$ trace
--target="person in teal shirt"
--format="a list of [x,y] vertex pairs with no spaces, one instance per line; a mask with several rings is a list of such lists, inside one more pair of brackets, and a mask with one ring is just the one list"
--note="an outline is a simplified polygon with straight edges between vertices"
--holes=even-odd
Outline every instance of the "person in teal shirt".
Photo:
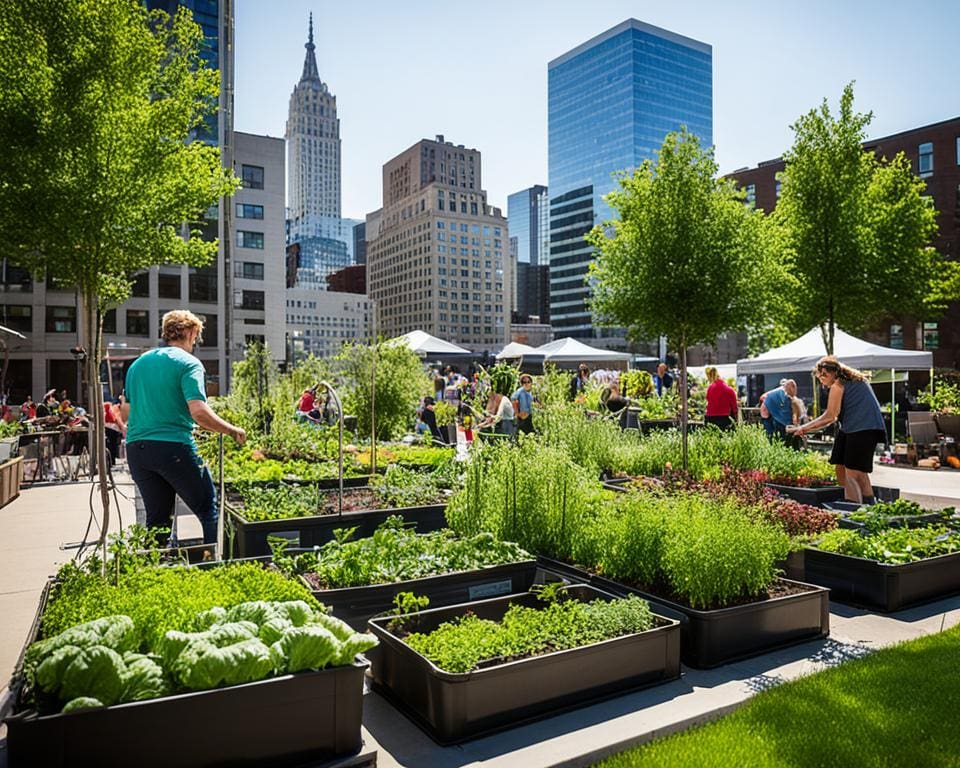
[[513,394],[511,398],[517,418],[517,428],[521,432],[531,435],[534,431],[533,417],[534,407],[534,398],[532,392],[532,377],[528,374],[522,374],[519,380],[521,385]]
[[203,331],[203,322],[188,310],[174,310],[165,314],[162,323],[162,336],[164,345],[144,353],[131,365],[127,373],[125,390],[126,400],[122,414],[127,424],[127,459],[131,474],[143,498],[148,528],[171,527],[176,495],[180,497],[202,523],[204,543],[215,543],[217,539],[218,507],[216,491],[210,472],[197,452],[192,433],[195,425],[231,436],[241,445],[247,437],[244,430],[218,417],[206,402],[204,368],[192,352]]

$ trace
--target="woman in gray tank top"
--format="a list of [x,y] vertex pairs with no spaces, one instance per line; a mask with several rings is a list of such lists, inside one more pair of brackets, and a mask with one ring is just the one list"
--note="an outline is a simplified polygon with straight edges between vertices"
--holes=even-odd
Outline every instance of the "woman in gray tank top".
[[827,409],[821,416],[805,424],[787,428],[790,432],[801,435],[821,429],[835,422],[839,422],[839,428],[829,462],[836,465],[838,481],[844,486],[846,501],[873,504],[873,491],[869,476],[872,470],[875,450],[878,443],[886,441],[885,426],[877,399],[863,373],[841,363],[834,356],[825,356],[817,363],[815,372],[822,385],[829,390]]

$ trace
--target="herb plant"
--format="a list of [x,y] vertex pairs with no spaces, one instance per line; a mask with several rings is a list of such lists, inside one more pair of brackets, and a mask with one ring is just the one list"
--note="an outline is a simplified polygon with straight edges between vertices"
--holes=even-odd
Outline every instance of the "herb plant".
[[647,602],[635,596],[607,601],[599,599],[588,603],[575,600],[559,600],[551,602],[541,609],[528,608],[517,604],[511,605],[500,622],[482,619],[471,613],[441,625],[429,634],[413,633],[403,640],[445,672],[465,673],[476,669],[485,662],[513,660],[581,646],[647,630],[654,626],[655,620]]
[[516,544],[497,540],[491,533],[480,533],[470,537],[458,538],[448,529],[420,535],[404,526],[402,517],[390,516],[371,537],[351,541],[352,531],[339,530],[334,540],[312,551],[293,557],[275,556],[275,563],[289,574],[307,574],[311,583],[321,588],[331,589],[406,581],[434,575],[472,570],[531,559],[530,555]]
[[820,550],[873,560],[881,563],[896,564],[907,563],[960,551],[960,532],[947,526],[938,525],[920,528],[887,528],[862,535],[858,531],[850,529],[839,529],[825,534],[816,545]]

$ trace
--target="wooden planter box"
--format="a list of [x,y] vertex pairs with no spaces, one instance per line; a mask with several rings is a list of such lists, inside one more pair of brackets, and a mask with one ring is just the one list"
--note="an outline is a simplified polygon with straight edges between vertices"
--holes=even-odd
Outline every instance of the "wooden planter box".
[[230,557],[239,558],[268,556],[272,553],[267,538],[273,536],[285,539],[290,547],[309,548],[322,545],[333,539],[333,530],[357,527],[355,538],[371,537],[376,530],[389,516],[398,515],[408,522],[414,524],[418,533],[425,533],[438,530],[446,526],[445,510],[447,504],[439,504],[414,507],[357,511],[335,514],[252,522],[243,518],[243,510],[226,503],[225,521],[227,541],[226,549]]
[[893,565],[808,547],[805,554],[805,580],[829,588],[832,598],[840,602],[863,606],[886,612],[897,611],[908,606],[935,600],[960,592],[960,553],[952,553],[909,563]]
[[0,464],[0,508],[8,504],[19,496],[20,488],[23,478],[23,458],[19,456],[8,460]]
[[[467,673],[443,672],[386,628],[389,618],[371,620],[370,629],[380,640],[379,652],[373,662],[372,673],[375,687],[440,744],[456,743],[613,695],[671,680],[680,676],[679,623],[659,616],[660,625],[650,630],[581,647],[489,666]],[[419,612],[415,630],[428,633],[442,623],[471,612],[483,619],[499,620],[513,602],[533,607],[539,603],[535,595],[523,594]],[[584,584],[566,590],[577,600],[613,599],[613,596]]]
[[[360,749],[363,682],[368,662],[278,677],[253,683],[176,695],[67,714],[41,716],[21,707],[23,654],[10,685],[17,711],[6,719],[9,768],[35,767],[52,768],[170,768],[210,768],[229,765],[264,765],[292,768],[357,753]],[[25,650],[39,635],[40,620],[53,582],[47,583]]]

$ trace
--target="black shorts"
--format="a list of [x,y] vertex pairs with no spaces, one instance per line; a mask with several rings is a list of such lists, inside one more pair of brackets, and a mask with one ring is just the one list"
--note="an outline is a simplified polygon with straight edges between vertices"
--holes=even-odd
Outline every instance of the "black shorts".
[[833,465],[840,464],[847,468],[868,473],[872,471],[875,449],[878,444],[886,441],[886,433],[881,430],[869,430],[847,433],[841,430],[837,433],[829,461]]

